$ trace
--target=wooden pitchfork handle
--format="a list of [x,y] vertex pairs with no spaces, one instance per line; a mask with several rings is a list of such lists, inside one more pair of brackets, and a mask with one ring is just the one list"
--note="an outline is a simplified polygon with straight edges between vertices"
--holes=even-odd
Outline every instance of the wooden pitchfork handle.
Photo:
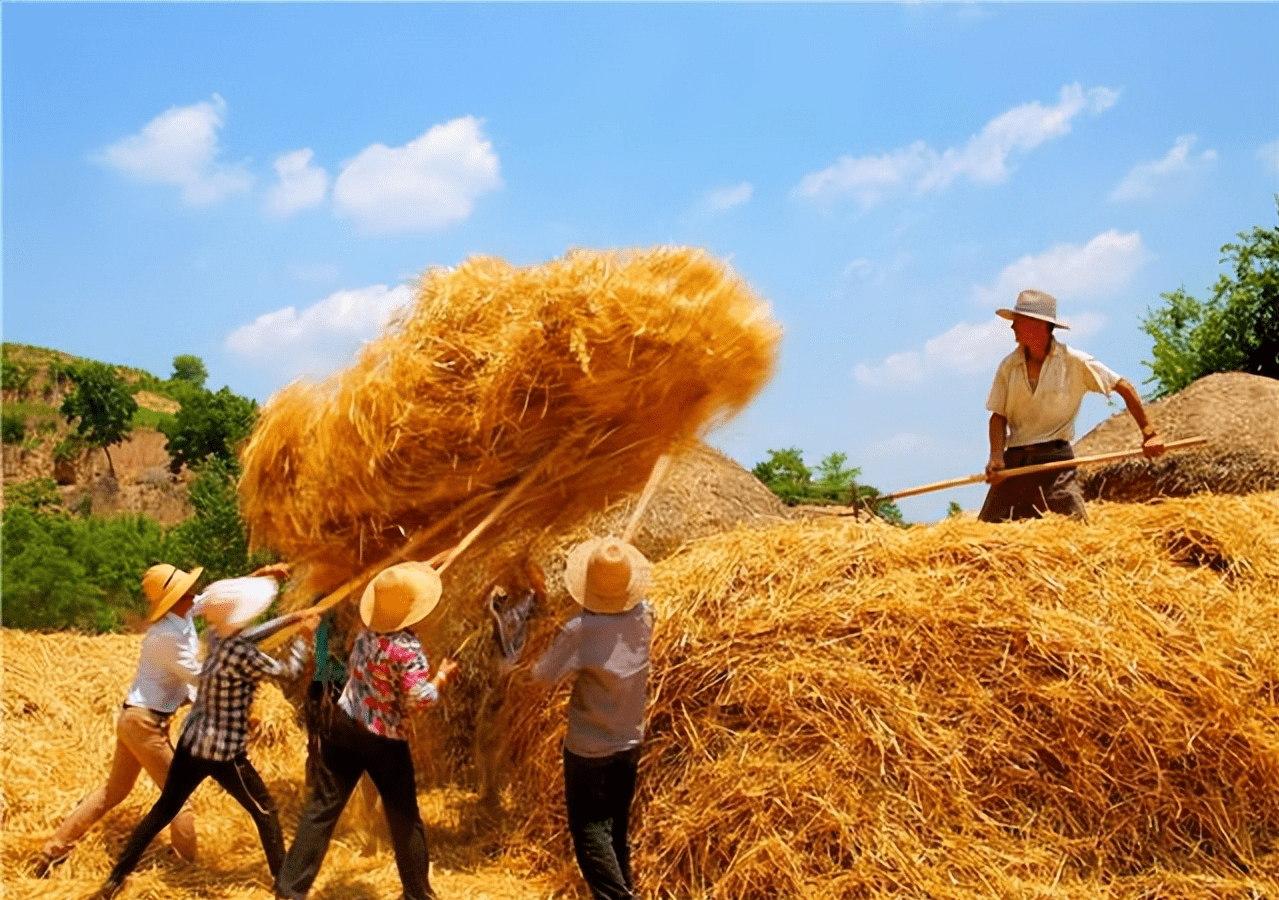
[[[436,554],[428,563],[437,567],[440,574],[498,518],[510,509],[533,481],[544,471],[560,449],[570,444],[577,435],[575,431],[549,451],[521,477],[519,482],[507,492],[495,507],[454,547]],[[454,519],[451,515],[435,525],[420,530],[403,546],[351,578],[334,591],[308,609],[306,613],[322,613],[337,605],[356,589],[386,568],[403,560],[419,548],[430,538],[440,533],[445,522]],[[298,625],[290,625],[263,641],[261,645],[264,650],[271,650],[280,646],[298,630]]]
[[[1024,475],[1070,468],[1082,465],[1110,462],[1142,455],[1144,451],[1139,449],[1113,452],[1036,464],[1012,469],[1001,470],[989,479],[993,484],[1008,478]],[[879,497],[877,501],[884,502],[989,480],[984,472],[964,477],[947,480],[910,488]],[[1195,437],[1166,443],[1165,451],[1187,448],[1208,443],[1207,437]]]
[[663,454],[656,461],[645,486],[631,514],[630,519],[621,536],[622,541],[629,543],[633,540],[644,512],[656,493],[669,469],[671,462],[671,454]]

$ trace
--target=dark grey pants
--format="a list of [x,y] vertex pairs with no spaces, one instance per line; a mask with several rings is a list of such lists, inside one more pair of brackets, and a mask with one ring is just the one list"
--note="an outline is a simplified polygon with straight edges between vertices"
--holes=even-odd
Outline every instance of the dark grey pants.
[[640,747],[604,757],[583,757],[564,750],[565,793],[569,828],[577,861],[593,897],[597,900],[631,900],[636,897],[631,870],[628,837],[629,811],[635,789]]
[[[990,487],[978,518],[982,521],[993,522],[1041,517],[1045,510],[1068,516],[1082,522],[1087,521],[1083,498],[1074,467],[1065,469],[1008,478]],[[1010,469],[1053,461],[1074,459],[1073,449],[1068,441],[1060,440],[1039,444],[1006,448],[1004,452],[1005,467]]]

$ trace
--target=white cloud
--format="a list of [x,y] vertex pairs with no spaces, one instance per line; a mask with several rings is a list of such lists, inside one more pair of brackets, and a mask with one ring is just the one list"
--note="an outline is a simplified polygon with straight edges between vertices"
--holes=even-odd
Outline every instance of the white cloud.
[[871,388],[899,387],[922,383],[931,376],[942,374],[970,374],[983,371],[993,371],[995,365],[1011,348],[1007,321],[994,316],[990,321],[978,324],[959,322],[944,333],[926,341],[922,350],[910,350],[893,354],[877,365],[857,364],[853,374],[857,382]]
[[861,157],[843,157],[830,168],[803,177],[794,193],[813,199],[830,199],[850,195],[866,208],[895,192],[910,189],[920,192],[944,188],[960,177],[981,184],[996,184],[1008,178],[1010,158],[1069,133],[1073,119],[1085,112],[1096,115],[1115,105],[1119,94],[1105,87],[1085,91],[1079,84],[1064,85],[1054,106],[1045,107],[1036,101],[1010,110],[994,118],[961,148],[949,148],[939,152],[921,141],[885,153]]
[[[991,286],[973,286],[973,301],[990,309],[1011,307],[1019,291],[1031,287],[1048,291],[1059,299],[1059,314],[1071,327],[1061,338],[1068,343],[1096,334],[1107,322],[1104,315],[1079,309],[1078,302],[1108,297],[1122,289],[1148,257],[1138,233],[1122,234],[1112,230],[1098,235],[1083,246],[1060,244],[1039,255],[1023,257],[1003,269]],[[899,351],[874,364],[860,363],[853,370],[854,379],[865,387],[878,389],[906,387],[949,376],[992,372],[998,361],[1015,347],[1008,320],[996,317],[976,324],[961,321],[944,332],[926,341],[922,348]]]
[[291,306],[267,313],[231,332],[223,343],[226,349],[248,363],[288,378],[304,375],[323,376],[348,363],[354,351],[364,342],[376,336],[396,310],[412,302],[413,294],[409,286],[374,285],[360,289],[337,291],[316,304],[301,311]]
[[706,204],[712,211],[719,212],[729,209],[747,202],[753,196],[753,186],[748,182],[743,182],[737,185],[710,191],[706,197]]
[[1257,157],[1262,163],[1267,172],[1272,174],[1279,175],[1279,141],[1275,141],[1262,146],[1257,152]]
[[438,230],[470,216],[476,197],[501,186],[499,161],[490,142],[484,139],[477,119],[467,116],[433,127],[404,146],[392,148],[377,143],[366,148],[340,172],[333,186],[333,201],[338,211],[352,217],[363,231],[376,233]]
[[1217,158],[1216,150],[1209,149],[1196,156],[1191,152],[1197,140],[1196,135],[1184,135],[1177,138],[1174,145],[1162,159],[1136,164],[1111,192],[1109,199],[1115,202],[1121,202],[1147,199],[1154,196],[1161,186],[1180,176],[1185,176],[1212,164]]
[[1048,292],[1067,304],[1111,295],[1123,288],[1133,276],[1150,258],[1138,232],[1122,234],[1113,229],[1096,236],[1085,245],[1059,244],[1036,256],[1024,256],[1003,269],[992,285],[974,287],[974,299],[981,305],[1010,306],[1020,291],[1029,288],[1037,288]]
[[806,175],[797,187],[795,192],[802,196],[819,200],[848,194],[859,201],[864,209],[872,206],[889,193],[901,188],[908,182],[918,183],[938,162],[938,154],[922,142],[916,142],[910,146],[880,155],[855,158],[844,156],[834,165],[824,170]]
[[253,177],[241,166],[227,166],[216,161],[219,153],[218,134],[224,124],[226,102],[215,93],[211,101],[168,110],[151,121],[138,133],[122,139],[107,147],[96,157],[96,161],[142,182],[172,185],[180,188],[184,202],[195,205],[214,203],[235,192],[249,189]]
[[279,155],[273,164],[280,181],[272,188],[268,201],[268,210],[276,217],[289,217],[300,210],[320,204],[327,193],[329,178],[327,171],[322,167],[312,167],[313,150],[307,148]]
[[[982,323],[959,322],[943,333],[926,341],[922,350],[909,350],[893,354],[877,365],[857,364],[853,373],[855,380],[865,387],[877,389],[910,387],[934,379],[994,372],[999,361],[1015,348],[1015,343],[1008,320],[996,316]],[[1096,333],[1105,325],[1106,318],[1100,314],[1085,312],[1068,320],[1071,330],[1059,334],[1062,340],[1069,343]]]

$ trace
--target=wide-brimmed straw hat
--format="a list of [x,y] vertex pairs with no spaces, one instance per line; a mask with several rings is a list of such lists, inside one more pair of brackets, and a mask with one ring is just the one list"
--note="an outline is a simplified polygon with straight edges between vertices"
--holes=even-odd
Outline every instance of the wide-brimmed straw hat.
[[571,596],[587,610],[598,613],[618,613],[631,609],[643,599],[649,585],[652,565],[636,547],[619,539],[609,537],[591,539],[579,544],[569,552],[566,562],[565,581]]
[[169,564],[157,564],[148,569],[142,579],[142,587],[150,605],[145,621],[151,623],[157,621],[191,589],[198,580],[203,571],[203,567],[197,567],[189,573]]
[[1070,325],[1057,317],[1057,303],[1056,298],[1045,292],[1031,289],[1022,291],[1018,296],[1012,309],[1003,308],[995,310],[998,316],[1012,320],[1015,314],[1048,322],[1062,329],[1068,329]]
[[266,611],[278,593],[278,583],[271,578],[249,576],[218,581],[210,585],[199,597],[194,608],[195,613],[201,616],[220,633],[225,634],[239,630]]
[[431,613],[439,602],[442,588],[440,576],[429,564],[417,562],[406,562],[389,567],[378,574],[365,590],[360,600],[360,616],[366,626],[376,632],[394,632],[413,625]]

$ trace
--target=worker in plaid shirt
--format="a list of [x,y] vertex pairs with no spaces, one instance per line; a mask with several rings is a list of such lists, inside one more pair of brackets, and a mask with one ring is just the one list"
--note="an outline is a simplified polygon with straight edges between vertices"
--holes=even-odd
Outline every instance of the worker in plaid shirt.
[[[278,872],[286,851],[274,801],[246,753],[249,713],[259,682],[266,677],[286,680],[300,675],[319,616],[305,610],[282,616],[250,629],[243,627],[268,607],[279,589],[275,579],[287,575],[287,565],[265,566],[248,577],[215,582],[196,600],[195,611],[211,625],[207,656],[202,669],[193,708],[185,722],[161,796],[129,838],[113,870],[96,896],[102,900],[114,896],[149,844],[171,820],[202,781],[211,776],[251,814],[263,845],[272,877]],[[298,621],[301,634],[290,644],[285,662],[264,654],[255,643]]]

